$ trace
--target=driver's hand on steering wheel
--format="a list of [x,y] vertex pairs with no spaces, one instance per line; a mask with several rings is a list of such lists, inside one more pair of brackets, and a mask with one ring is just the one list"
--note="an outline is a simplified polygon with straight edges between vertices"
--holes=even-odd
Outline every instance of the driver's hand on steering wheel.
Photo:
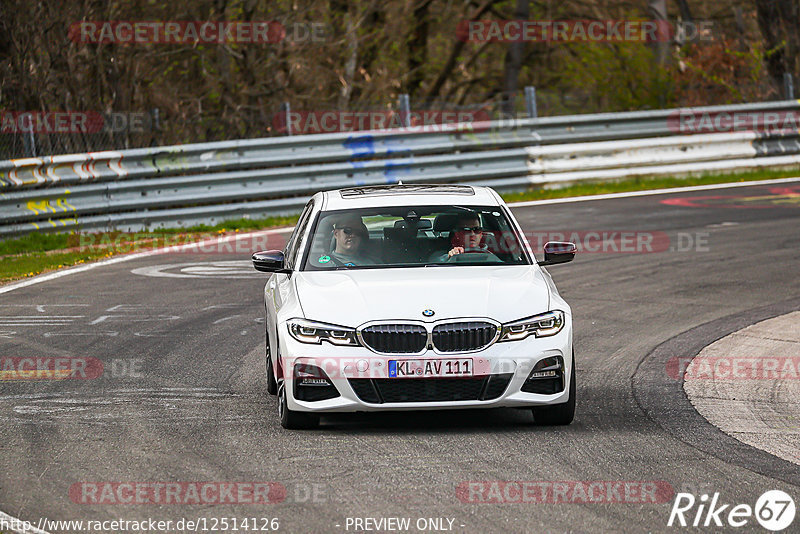
[[456,255],[464,253],[464,247],[455,247],[448,251],[448,257],[452,257]]

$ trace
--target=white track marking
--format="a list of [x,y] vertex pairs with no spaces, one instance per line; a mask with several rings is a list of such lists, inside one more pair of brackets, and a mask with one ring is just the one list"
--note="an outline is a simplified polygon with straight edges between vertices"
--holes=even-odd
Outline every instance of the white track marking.
[[168,332],[162,333],[149,333],[135,332],[134,335],[136,337],[168,337],[169,333]]
[[0,316],[0,327],[25,326],[66,326],[74,322],[76,318],[81,318],[85,316]]
[[243,306],[240,304],[234,303],[232,304],[228,304],[212,305],[202,308],[201,311],[207,311],[213,309],[229,309],[240,308]]
[[139,317],[123,315],[104,315],[99,317],[89,324],[92,325],[111,320],[123,320],[126,322],[138,322],[161,321],[166,321],[177,320],[181,318],[180,316],[172,315],[161,315],[145,317]]
[[222,318],[217,320],[212,323],[213,324],[215,325],[234,318],[242,316],[239,314],[236,315],[234,315]]
[[553,204],[581,202],[645,196],[722,189],[766,185],[780,184],[800,181],[800,177],[787,178],[719,184],[713,184],[672,188],[615,193],[564,198],[524,201],[507,204],[513,208],[521,207]]
[[155,308],[166,308],[167,306],[156,305],[146,304],[148,305],[132,304],[119,304],[105,310],[107,312],[131,312],[136,313],[142,310],[151,310]]
[[[252,278],[263,279],[263,275],[254,271],[250,262],[245,260],[230,260],[229,261],[199,262],[155,265],[136,268],[130,271],[134,274],[145,276],[171,278],[195,278],[236,279],[247,279]],[[178,270],[178,272],[166,272],[169,270]]]
[[0,308],[5,307],[36,307],[38,312],[40,308],[49,307],[88,307],[88,304],[0,304]]
[[0,326],[13,327],[28,326],[32,326],[36,327],[41,326],[65,326],[70,323],[58,322],[1,322]]
[[67,316],[47,316],[43,315],[29,316],[25,316],[16,315],[12,316],[0,316],[0,320],[5,319],[14,319],[18,318],[33,319],[41,319],[45,320],[56,319],[67,319],[71,320],[72,319],[85,317],[85,315]]
[[119,332],[115,331],[102,331],[98,332],[97,331],[93,332],[45,332],[42,336],[46,338],[58,336],[104,336],[115,337],[119,335]]

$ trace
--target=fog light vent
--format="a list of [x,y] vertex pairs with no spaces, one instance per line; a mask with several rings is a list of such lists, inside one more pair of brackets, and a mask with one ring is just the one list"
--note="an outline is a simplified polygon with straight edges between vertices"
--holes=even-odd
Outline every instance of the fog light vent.
[[297,400],[313,402],[335,398],[340,396],[338,391],[324,371],[319,367],[307,364],[295,364],[294,369],[294,395]]
[[535,365],[520,391],[529,393],[546,394],[554,394],[562,392],[565,386],[564,381],[564,365],[562,356],[553,356],[541,360]]

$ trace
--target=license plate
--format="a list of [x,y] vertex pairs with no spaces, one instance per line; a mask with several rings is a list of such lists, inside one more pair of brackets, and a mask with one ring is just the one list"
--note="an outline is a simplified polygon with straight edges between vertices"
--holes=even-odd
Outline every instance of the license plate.
[[389,360],[388,374],[390,378],[416,378],[439,377],[454,377],[473,376],[473,360],[468,358],[463,358],[459,359],[412,360]]

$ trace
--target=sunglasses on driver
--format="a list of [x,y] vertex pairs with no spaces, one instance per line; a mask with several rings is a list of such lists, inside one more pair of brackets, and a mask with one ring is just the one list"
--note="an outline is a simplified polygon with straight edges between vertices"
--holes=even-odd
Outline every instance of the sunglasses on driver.
[[341,231],[348,236],[351,235],[361,236],[362,234],[362,230],[351,228],[353,227],[346,226],[344,227],[337,227],[336,229]]

